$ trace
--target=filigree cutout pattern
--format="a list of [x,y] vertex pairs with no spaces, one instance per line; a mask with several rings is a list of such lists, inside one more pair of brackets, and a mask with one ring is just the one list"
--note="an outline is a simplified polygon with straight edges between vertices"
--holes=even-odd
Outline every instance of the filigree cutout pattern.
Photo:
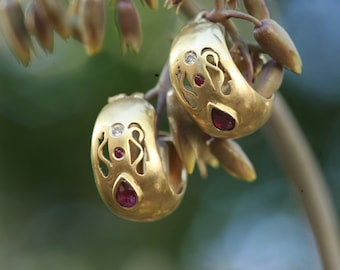
[[135,169],[138,174],[144,174],[144,169],[145,149],[145,145],[144,140],[145,136],[143,131],[139,124],[134,123],[130,125],[129,126],[129,132],[131,132],[131,137],[129,140],[130,156],[130,160],[131,164]]
[[[121,136],[126,136],[128,142],[129,162],[130,164],[137,174],[143,175],[145,171],[145,162],[147,159],[147,153],[145,145],[145,133],[139,124],[133,123],[128,126],[127,130],[118,135],[112,136],[112,129],[102,131],[100,137],[98,137],[98,157],[99,161],[98,168],[104,178],[107,178],[116,162],[120,162],[125,156],[125,151],[120,139]],[[119,124],[115,124],[112,126],[116,126]],[[108,136],[109,131],[111,136]]]
[[[184,58],[184,66],[179,65],[178,68],[177,79],[181,89],[183,97],[192,108],[196,109],[198,105],[197,103],[200,87],[204,92],[205,81],[208,81],[207,87],[212,90],[219,91],[223,95],[230,95],[232,89],[231,84],[232,80],[227,70],[223,65],[217,52],[216,52],[211,48],[206,47],[201,50],[199,55],[194,51],[187,51]],[[198,62],[202,65],[203,75],[198,73],[199,68],[194,66]],[[191,72],[186,72],[182,67],[186,67],[190,68]],[[196,73],[193,75],[190,73]]]
[[112,166],[112,162],[110,158],[110,155],[108,147],[108,137],[105,132],[102,132],[100,137],[98,139],[98,148],[97,155],[98,153],[99,165],[98,163],[99,168],[98,168],[104,178],[107,178],[109,174],[109,171]]
[[[266,122],[270,114],[273,102],[272,98],[268,99],[259,94],[245,78],[235,63],[230,53],[224,37],[224,32],[218,24],[207,21],[199,17],[196,21],[185,26],[176,37],[173,42],[170,53],[169,62],[170,78],[174,89],[179,101],[183,106],[190,116],[204,132],[213,137],[233,139],[244,136],[253,132]],[[190,87],[185,84],[185,76],[187,77]],[[206,38],[200,38],[196,33],[198,32]]]
[[144,221],[156,220],[169,214],[178,206],[184,194],[186,186],[186,174],[180,158],[170,138],[170,134],[166,133],[159,135],[155,132],[155,109],[139,92],[130,96],[120,95],[111,97],[98,116],[93,130],[91,152],[91,160],[97,188],[102,198],[112,211],[118,215],[131,220]]

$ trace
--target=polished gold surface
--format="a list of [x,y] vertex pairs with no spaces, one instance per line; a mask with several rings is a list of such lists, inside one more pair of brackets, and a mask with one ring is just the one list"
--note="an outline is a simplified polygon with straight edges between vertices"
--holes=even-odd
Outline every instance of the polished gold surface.
[[236,178],[248,181],[252,181],[256,179],[256,173],[252,164],[240,146],[233,139],[218,138],[214,138],[203,132],[189,116],[177,99],[174,91],[169,91],[167,98],[167,109],[170,129],[174,144],[185,166],[188,173],[192,173],[197,162],[202,177],[207,176],[206,164],[216,168],[219,164],[228,172]]
[[203,164],[207,164],[214,167],[218,167],[218,160],[210,153],[208,145],[206,143],[211,137],[202,131],[190,117],[178,100],[174,92],[175,91],[169,91],[167,97],[167,115],[169,123],[170,131],[173,141],[178,153],[184,164],[186,169],[189,174],[193,172],[196,162],[202,164],[199,168],[202,176],[206,176],[206,170]]
[[[186,174],[181,162],[169,137],[165,135],[155,137],[155,109],[144,99],[142,94],[135,94],[131,96],[123,94],[110,98],[108,103],[99,114],[95,124],[92,137],[91,158],[96,185],[103,200],[114,213],[126,219],[138,221],[152,221],[170,214],[179,204],[184,194],[186,187]],[[129,193],[136,196],[136,201],[124,208],[117,198],[117,194],[124,189],[125,182],[133,191]]]
[[[176,37],[173,42],[169,59],[170,78],[174,89],[180,102],[192,118],[202,130],[211,136],[222,138],[238,138],[253,132],[263,125],[270,116],[273,100],[273,95],[267,98],[256,92],[246,80],[234,62],[230,54],[225,41],[224,32],[220,24],[211,22],[199,17],[193,22],[185,26]],[[215,111],[224,118],[229,118],[231,122],[229,126],[221,128],[213,121],[214,115]]]

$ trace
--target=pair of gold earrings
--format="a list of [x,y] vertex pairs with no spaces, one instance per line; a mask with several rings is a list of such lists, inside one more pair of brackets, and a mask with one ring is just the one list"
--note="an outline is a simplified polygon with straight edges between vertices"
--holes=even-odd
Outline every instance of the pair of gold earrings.
[[[247,14],[246,19],[255,22],[254,36],[258,44],[244,46],[234,39],[223,22],[230,17],[243,17],[240,11],[226,10],[219,22],[215,21],[217,14],[203,12],[181,30],[173,41],[165,73],[165,78],[170,86],[158,95],[166,102],[170,132],[159,131],[157,121],[158,111],[148,102],[148,96],[141,93],[130,95],[121,94],[110,98],[108,103],[101,111],[94,126],[91,149],[91,158],[96,185],[103,200],[114,213],[126,219],[137,221],[149,221],[156,220],[168,215],[178,206],[184,195],[187,184],[187,173],[192,173],[197,163],[202,176],[206,175],[206,164],[216,167],[220,165],[236,178],[252,181],[256,178],[256,173],[251,163],[241,148],[233,139],[248,135],[262,126],[270,116],[274,95],[282,81],[284,66],[299,74],[301,70],[301,61],[295,48],[288,35],[276,22],[268,18],[257,19]],[[287,61],[285,55],[290,55]]]

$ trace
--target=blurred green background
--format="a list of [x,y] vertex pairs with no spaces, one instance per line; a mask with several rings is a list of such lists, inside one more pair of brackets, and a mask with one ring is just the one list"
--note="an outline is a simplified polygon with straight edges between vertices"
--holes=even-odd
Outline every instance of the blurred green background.
[[[114,216],[101,201],[94,184],[89,155],[91,133],[97,115],[109,96],[122,92],[146,91],[154,85],[168,54],[171,40],[184,22],[182,16],[176,16],[174,10],[153,12],[137,3],[143,19],[144,44],[139,55],[131,53],[122,56],[113,11],[109,17],[105,49],[97,56],[88,58],[80,44],[72,40],[64,42],[56,37],[55,54],[46,56],[39,49],[30,67],[25,68],[18,64],[4,42],[0,41],[0,269],[30,270],[79,269],[83,270],[98,269],[133,270],[141,269],[256,270],[320,270],[321,266],[314,240],[295,191],[280,166],[265,135],[259,131],[239,141],[257,169],[258,180],[251,184],[234,179],[221,169],[209,169],[208,179],[201,179],[197,171],[189,177],[189,186],[182,204],[170,217],[154,223],[133,223]],[[340,159],[340,93],[338,85],[340,56],[337,51],[340,44],[339,19],[335,12],[340,9],[340,3],[334,0],[305,2],[305,0],[272,1],[273,16],[286,28],[296,43],[304,63],[302,76],[297,76],[287,72],[281,91],[288,101],[308,139],[326,176],[338,213],[340,206],[339,191]]]

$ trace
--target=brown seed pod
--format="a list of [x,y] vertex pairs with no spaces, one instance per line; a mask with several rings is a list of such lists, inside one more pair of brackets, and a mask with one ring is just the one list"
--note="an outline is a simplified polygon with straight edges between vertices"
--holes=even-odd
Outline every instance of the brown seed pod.
[[176,11],[176,13],[178,13],[182,5],[184,4],[185,0],[165,0],[164,7],[167,9],[171,9],[172,7],[177,6]]
[[[213,167],[218,167],[218,160],[212,155],[206,142],[210,139],[210,136],[204,133],[189,116],[176,97],[174,91],[169,91],[167,97],[167,114],[169,122],[170,130],[173,142],[182,161],[189,175],[193,172],[196,161],[199,164],[208,164]],[[205,178],[206,174],[205,167],[199,166],[201,176]]]
[[136,52],[138,52],[142,43],[142,38],[141,21],[137,10],[134,4],[129,0],[119,0],[116,5],[118,29],[119,28],[121,34],[122,46],[123,53],[127,52],[128,48],[130,48]]
[[29,32],[36,37],[41,47],[45,50],[52,54],[54,42],[53,34],[53,30],[50,24],[49,25],[49,20],[48,15],[43,5],[39,5],[38,2],[34,1],[29,6],[27,10],[26,9],[25,23]]
[[238,6],[237,0],[226,0],[227,3],[229,8],[232,9],[236,9]]
[[106,4],[105,0],[80,0],[78,10],[78,28],[81,39],[85,46],[86,50],[89,55],[93,55],[99,52],[102,48],[105,33],[106,25]]
[[271,60],[264,64],[261,70],[258,75],[258,76],[255,77],[255,85],[254,87],[257,91],[259,93],[263,96],[267,98],[269,98],[278,90],[281,85],[283,79],[284,73],[284,69],[282,65],[271,59]]
[[77,41],[82,42],[82,38],[79,29],[79,22],[78,18],[79,6],[80,0],[71,0],[68,7],[68,15],[70,23],[71,34],[72,38],[76,39]]
[[265,19],[261,21],[261,25],[254,28],[254,36],[256,40],[263,50],[275,60],[297,74],[301,74],[302,63],[301,59],[297,50],[294,44],[289,35],[278,23],[271,19]]
[[248,181],[253,181],[256,177],[255,171],[251,163],[239,145],[235,142],[231,140],[212,138],[201,130],[187,114],[183,107],[176,98],[174,91],[169,91],[167,97],[167,109],[171,135],[179,156],[184,164],[188,173],[191,174],[194,169],[195,163],[197,163],[201,176],[206,177],[207,175],[206,164],[215,167],[221,166],[234,177]]
[[143,3],[147,4],[149,8],[153,10],[157,10],[158,8],[158,0],[142,0],[142,4]]
[[256,173],[252,164],[240,146],[236,142],[232,140],[221,139],[215,138],[217,139],[213,139],[209,145],[211,153],[215,155],[219,161],[222,167],[232,175],[237,178],[248,181],[254,181],[256,178]]
[[43,5],[48,15],[49,20],[49,24],[52,25],[53,29],[64,39],[65,39],[69,38],[71,30],[70,23],[67,14],[67,9],[64,1],[58,0],[35,0],[37,3],[37,5]]
[[25,25],[24,16],[21,6],[19,1],[14,0],[5,0],[0,2],[0,23],[4,37],[10,47],[13,51],[18,60],[24,64],[24,65],[28,65],[31,59],[30,55],[31,41],[28,31]]

